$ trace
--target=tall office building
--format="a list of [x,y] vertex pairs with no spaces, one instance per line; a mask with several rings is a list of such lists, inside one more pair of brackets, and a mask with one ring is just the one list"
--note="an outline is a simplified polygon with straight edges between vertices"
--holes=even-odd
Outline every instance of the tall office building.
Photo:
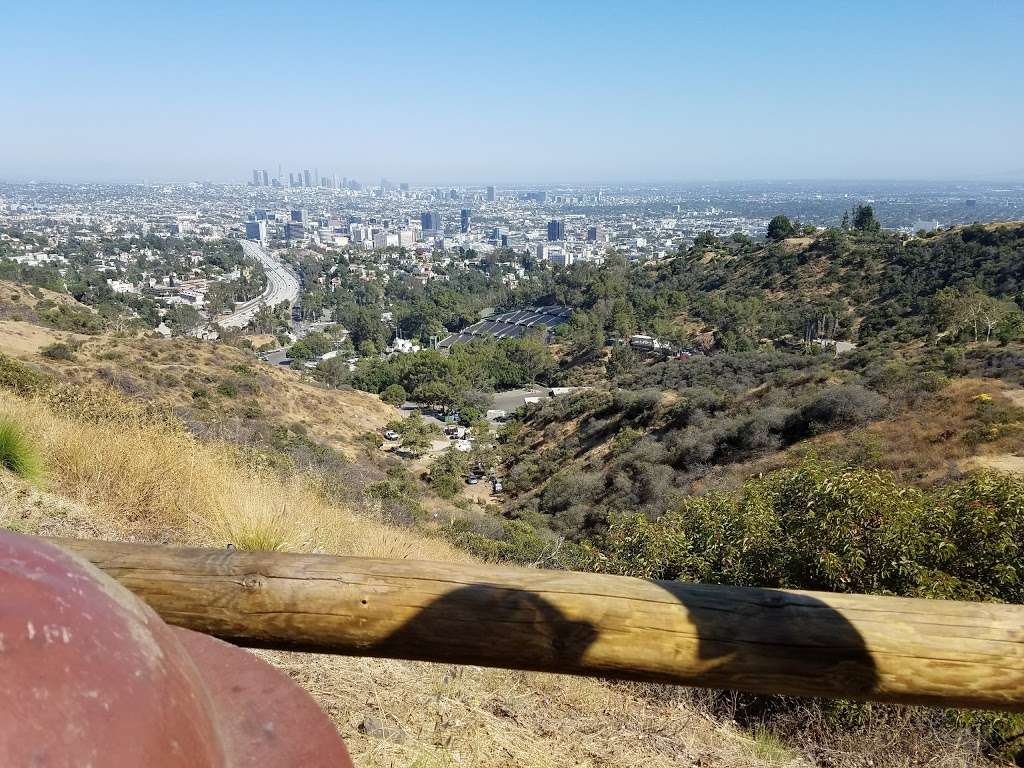
[[313,180],[311,170],[307,169],[303,171],[303,186],[308,188],[313,186]]
[[306,209],[303,208],[299,209],[295,209],[291,211],[291,220],[295,222],[301,223],[305,223],[307,219],[307,213]]
[[246,239],[260,242],[261,244],[265,242],[267,233],[266,224],[266,220],[257,220],[245,222],[245,233]]
[[434,212],[423,212],[420,217],[421,223],[421,227],[424,232],[429,231],[440,232],[442,228],[441,219],[438,213]]
[[552,220],[548,222],[547,229],[547,239],[552,242],[559,241],[564,239],[564,222],[561,220]]
[[255,187],[260,185],[260,175],[259,170],[253,168],[252,175],[252,183]]
[[602,229],[599,225],[589,227],[587,233],[587,241],[592,242],[597,242],[602,234]]
[[469,232],[470,226],[470,219],[471,211],[468,209],[462,209],[460,213],[460,227],[461,233],[465,234]]
[[294,189],[295,185],[295,178],[294,173],[290,172],[289,175],[289,187]]
[[486,190],[486,200],[490,202],[494,202],[496,198],[495,190],[495,186],[488,186]]
[[408,192],[410,188],[409,183],[407,182],[400,182],[399,187],[400,191],[404,192]]

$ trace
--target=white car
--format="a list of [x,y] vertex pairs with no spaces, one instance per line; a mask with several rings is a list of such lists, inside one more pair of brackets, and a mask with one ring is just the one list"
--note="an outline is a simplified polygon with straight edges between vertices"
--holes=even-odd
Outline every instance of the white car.
[[400,436],[396,431],[392,430],[387,430],[384,434],[385,439],[392,441],[398,440]]

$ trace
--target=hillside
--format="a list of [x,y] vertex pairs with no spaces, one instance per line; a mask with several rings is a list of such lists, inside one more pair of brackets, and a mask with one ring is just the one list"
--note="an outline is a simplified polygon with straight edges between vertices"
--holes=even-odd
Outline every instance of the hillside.
[[[0,397],[0,420],[20,426],[45,467],[39,483],[23,480],[4,468],[0,493],[0,525],[20,532],[56,536],[84,536],[220,547],[229,541],[243,548],[274,548],[382,557],[464,560],[468,557],[442,542],[362,516],[331,502],[296,474],[285,477],[255,465],[228,445],[198,442],[179,426],[106,388],[63,387],[59,397],[14,395],[11,388],[30,389],[35,380],[8,364]],[[806,762],[769,738],[752,738],[728,723],[711,718],[698,695],[554,676],[413,663],[282,653],[263,654],[306,687],[327,709],[360,766],[429,765],[527,766],[630,765],[798,766]]]
[[745,336],[754,341],[786,334],[802,337],[805,323],[826,315],[839,320],[838,338],[863,342],[883,340],[905,342],[953,319],[938,314],[934,299],[943,289],[958,291],[973,288],[990,297],[1016,297],[1024,287],[1019,258],[1024,246],[1024,223],[998,222],[963,227],[911,237],[885,231],[865,232],[829,229],[807,236],[764,245],[751,244],[735,251],[712,245],[682,253],[650,275],[650,285],[657,284],[660,291],[681,291],[691,299],[686,310],[714,330],[719,340],[734,344]]

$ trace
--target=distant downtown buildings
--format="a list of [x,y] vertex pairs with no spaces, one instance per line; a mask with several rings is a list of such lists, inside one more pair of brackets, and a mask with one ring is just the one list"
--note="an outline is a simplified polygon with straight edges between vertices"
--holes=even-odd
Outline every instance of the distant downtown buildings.
[[[286,185],[282,170],[279,165],[277,177],[271,177],[266,169],[253,168],[251,186],[260,187],[274,187],[344,189],[359,191],[363,189],[363,185],[354,179],[342,178],[340,181],[337,175],[321,176],[318,169],[306,169],[295,172],[288,172]],[[434,193],[447,200],[459,200],[462,196],[457,189],[450,189],[446,191],[436,189]],[[483,198],[488,202],[495,202],[497,198],[495,186],[486,186]],[[524,198],[544,203],[547,197],[545,192],[527,192]],[[388,192],[394,190],[397,186],[385,179],[381,179],[380,188]],[[396,188],[403,193],[410,191],[410,183],[402,182]]]

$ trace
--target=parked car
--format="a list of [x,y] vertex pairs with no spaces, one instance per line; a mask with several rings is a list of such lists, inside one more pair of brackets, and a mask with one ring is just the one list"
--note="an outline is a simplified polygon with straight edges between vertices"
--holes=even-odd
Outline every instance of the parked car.
[[384,434],[385,439],[392,441],[399,439],[400,435],[396,431],[392,430],[386,430]]
[[474,475],[469,475],[466,480],[466,483],[470,485],[475,485],[479,483],[479,478]]
[[493,489],[494,493],[498,493],[502,492],[503,488],[501,481],[496,480],[493,484]]

